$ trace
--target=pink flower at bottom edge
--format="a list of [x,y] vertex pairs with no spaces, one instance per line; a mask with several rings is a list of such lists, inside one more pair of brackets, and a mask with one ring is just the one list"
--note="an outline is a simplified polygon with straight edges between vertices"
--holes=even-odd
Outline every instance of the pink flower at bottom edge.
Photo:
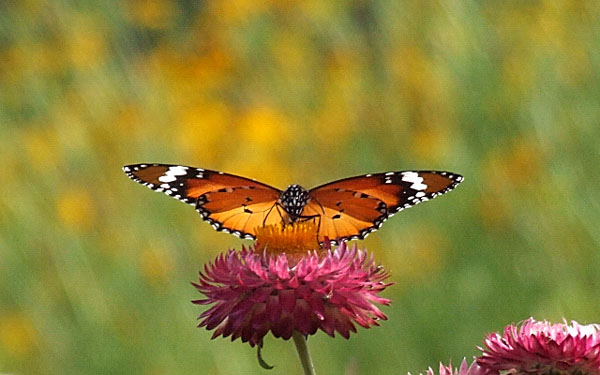
[[200,315],[200,327],[215,331],[211,338],[231,336],[232,340],[239,338],[253,346],[261,343],[264,336],[270,331],[276,337],[289,339],[295,330],[305,335],[312,335],[319,329],[333,337],[336,331],[345,338],[349,337],[350,331],[356,332],[355,323],[368,328],[387,318],[373,303],[389,305],[390,301],[377,295],[391,284],[382,282],[389,275],[380,267],[374,264],[372,254],[369,258],[366,252],[342,243],[337,249],[333,250],[328,245],[322,253],[312,252],[298,258],[280,254],[258,253],[251,247],[236,251],[230,250],[219,255],[212,264],[205,266],[199,277],[199,282],[192,285],[207,298],[192,302],[201,305],[215,304]]
[[485,375],[489,374],[483,369],[474,361],[473,361],[470,366],[464,358],[459,368],[453,368],[450,363],[447,367],[440,362],[439,368],[439,372],[437,373],[430,367],[424,375]]
[[531,318],[523,322],[520,326],[512,325],[505,327],[503,335],[496,333],[490,334],[485,341],[485,348],[478,347],[484,353],[477,359],[477,363],[486,370],[498,372],[502,371],[509,374],[548,375],[600,375],[600,326],[596,324],[581,325],[574,321],[570,324],[564,323],[555,324]]

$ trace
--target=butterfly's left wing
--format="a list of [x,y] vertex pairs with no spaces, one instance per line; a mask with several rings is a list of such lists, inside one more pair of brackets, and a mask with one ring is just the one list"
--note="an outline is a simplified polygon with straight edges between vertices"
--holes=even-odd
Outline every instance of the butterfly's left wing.
[[280,223],[283,219],[275,204],[280,194],[280,190],[257,181],[226,173],[184,166],[164,164],[138,164],[122,167],[126,174],[132,179],[156,191],[162,192],[170,196],[195,207],[202,217],[217,230],[233,234],[239,237],[254,239],[256,234],[254,229],[259,226]]
[[333,242],[338,243],[342,240],[351,239],[363,239],[371,232],[377,230],[387,218],[402,210],[445,193],[453,189],[463,180],[462,176],[454,173],[438,171],[403,171],[373,174],[348,178],[323,185],[310,190],[310,201],[304,209],[303,216],[320,216],[319,242],[322,242],[326,236]]

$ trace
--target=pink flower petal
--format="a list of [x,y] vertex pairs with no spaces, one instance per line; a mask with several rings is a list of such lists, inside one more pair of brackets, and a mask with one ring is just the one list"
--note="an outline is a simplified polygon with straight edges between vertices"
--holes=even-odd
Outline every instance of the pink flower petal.
[[214,305],[200,315],[200,326],[215,330],[213,337],[231,336],[233,340],[239,338],[253,346],[261,342],[262,338],[269,332],[278,337],[289,339],[295,330],[309,336],[320,329],[333,337],[335,331],[347,339],[351,332],[356,332],[355,323],[368,328],[387,318],[373,303],[388,305],[391,301],[377,295],[391,284],[382,282],[389,275],[373,261],[373,256],[354,247],[348,248],[344,243],[334,250],[329,247],[323,256],[313,252],[295,260],[292,267],[285,254],[271,255],[266,253],[258,254],[250,248],[237,252],[232,250],[218,255],[213,263],[205,266],[199,277],[199,281],[192,285],[207,297],[193,302],[200,305]]
[[506,371],[511,374],[543,375],[547,374],[568,375],[600,375],[600,334],[598,325],[590,325],[582,326],[575,322],[558,324],[554,324],[544,321],[536,321],[531,317],[520,325],[510,325],[505,328],[503,336],[495,333],[488,336],[484,342],[485,348],[480,348],[483,352],[481,356],[477,358],[477,364],[489,372]]

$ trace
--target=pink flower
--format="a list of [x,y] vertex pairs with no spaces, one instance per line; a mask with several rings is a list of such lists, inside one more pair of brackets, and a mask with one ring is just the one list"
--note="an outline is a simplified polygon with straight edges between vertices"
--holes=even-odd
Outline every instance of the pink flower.
[[[466,360],[464,358],[459,369],[453,368],[451,364],[446,367],[440,362],[438,375],[485,375],[486,373],[475,361],[469,366]],[[436,375],[435,371],[430,367],[427,371],[425,375]]]
[[536,321],[532,317],[519,326],[510,325],[505,328],[503,336],[497,333],[489,335],[485,341],[486,348],[478,348],[484,352],[476,361],[479,365],[492,373],[502,371],[512,374],[593,375],[600,375],[600,325],[595,324],[587,325],[580,325],[573,320],[569,326],[566,322],[561,324],[554,324],[544,321]]
[[[261,343],[264,336],[270,331],[275,337],[289,339],[296,330],[305,335],[311,335],[320,329],[333,337],[336,331],[345,338],[349,337],[350,331],[356,332],[355,323],[366,328],[378,324],[377,320],[387,320],[386,316],[373,303],[389,305],[390,301],[377,295],[391,284],[382,282],[388,275],[383,269],[375,264],[372,256],[368,257],[366,252],[353,247],[349,248],[344,243],[334,250],[328,245],[323,250],[292,254],[268,252],[264,247],[258,251],[252,247],[236,251],[230,250],[220,255],[200,273],[199,282],[193,284],[206,298],[192,302],[201,305],[215,304],[200,315],[200,327],[215,331],[211,338],[231,336],[232,340],[239,338],[253,346]],[[313,239],[314,235],[308,234],[309,238]]]

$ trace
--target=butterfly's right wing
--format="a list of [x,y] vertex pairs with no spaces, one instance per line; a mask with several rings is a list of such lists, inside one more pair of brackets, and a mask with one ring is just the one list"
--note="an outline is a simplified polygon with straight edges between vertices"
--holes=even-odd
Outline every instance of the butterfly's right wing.
[[342,240],[351,239],[363,239],[371,232],[377,230],[387,218],[404,209],[424,201],[432,199],[453,189],[463,180],[462,176],[453,173],[440,171],[400,171],[365,175],[348,178],[329,183],[310,190],[310,201],[303,212],[304,216],[319,215],[321,222],[318,240],[322,242],[325,236],[333,242],[338,243]]
[[362,239],[372,231],[377,229],[388,216],[388,209],[386,204],[376,197],[351,191],[324,190],[320,191],[311,191],[311,199],[304,209],[303,216],[307,218],[315,217],[319,225],[318,241],[324,244],[326,236],[331,243],[338,243],[343,240],[356,239]]

